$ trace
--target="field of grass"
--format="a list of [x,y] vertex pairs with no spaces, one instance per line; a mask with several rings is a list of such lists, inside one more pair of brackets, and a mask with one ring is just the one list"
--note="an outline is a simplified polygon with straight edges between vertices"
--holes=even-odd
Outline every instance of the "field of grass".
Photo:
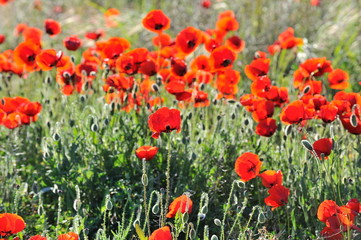
[[[320,233],[326,225],[318,217],[319,205],[326,200],[334,200],[340,207],[352,199],[361,199],[361,139],[360,135],[361,115],[361,2],[357,0],[321,0],[320,6],[312,6],[308,0],[212,0],[212,5],[206,9],[199,0],[119,0],[58,0],[50,1],[14,0],[4,5],[0,4],[0,33],[7,38],[0,46],[0,110],[7,104],[4,98],[23,97],[41,104],[42,108],[36,121],[11,129],[6,128],[0,111],[0,236],[6,239],[27,239],[35,235],[45,236],[49,239],[57,239],[60,234],[75,232],[82,239],[139,239],[143,240],[160,227],[169,226],[175,239],[361,239],[356,227],[361,227],[357,213],[346,214],[350,224],[338,223],[341,235],[323,238]],[[151,85],[149,98],[163,97],[162,103],[152,106],[143,99],[139,105],[130,103],[139,92],[140,84],[148,79],[144,74],[136,73],[134,86],[126,90],[121,104],[109,101],[111,91],[105,92],[103,87],[107,78],[119,70],[102,68],[106,59],[99,57],[98,67],[94,75],[85,77],[87,82],[80,91],[66,96],[56,79],[57,67],[47,71],[24,71],[18,75],[4,70],[2,54],[9,49],[14,49],[23,41],[23,37],[14,34],[15,27],[21,23],[43,30],[40,48],[60,50],[78,65],[84,61],[83,53],[95,46],[95,41],[83,37],[86,33],[102,28],[106,34],[97,41],[105,41],[112,37],[126,38],[132,46],[128,49],[145,48],[157,54],[161,51],[151,43],[156,34],[143,27],[142,20],[152,9],[161,9],[171,20],[170,28],[164,31],[174,39],[185,27],[192,26],[203,31],[215,28],[219,14],[227,10],[234,12],[239,28],[227,34],[226,38],[235,35],[246,41],[244,50],[237,53],[232,69],[240,73],[240,80],[236,85],[237,91],[222,99],[216,80],[224,72],[211,70],[212,82],[186,88],[201,90],[208,94],[209,106],[195,107],[194,101],[178,101],[174,94],[169,93],[168,83],[157,74],[149,77],[156,85]],[[330,61],[333,69],[341,69],[349,73],[348,87],[342,90],[330,88],[328,74],[316,78],[322,82],[322,94],[330,103],[340,91],[354,94],[348,107],[352,129],[358,129],[358,134],[352,134],[341,124],[341,114],[329,124],[315,116],[293,124],[285,124],[280,115],[289,104],[310,93],[308,88],[298,89],[294,88],[294,73],[306,59],[324,57]],[[252,63],[256,51],[265,51],[289,27],[293,27],[295,37],[303,39],[303,44],[267,56],[270,60],[268,76],[274,86],[288,88],[288,101],[275,108],[272,118],[276,120],[276,132],[268,138],[254,133],[258,123],[239,98],[250,93],[253,82],[245,72],[246,66]],[[266,170],[282,171],[283,177],[282,185],[290,190],[287,202],[274,209],[264,201],[270,194],[259,176],[243,182],[235,170],[236,159],[246,152],[257,154],[262,162],[260,173]],[[158,139],[153,138],[148,122],[149,116],[162,107],[177,109],[181,112],[180,131],[163,132]],[[165,218],[171,201],[184,194],[193,201],[192,211],[179,213],[175,218]],[[2,221],[2,213],[13,213],[22,217],[26,223],[26,229],[14,235],[4,233],[6,222]],[[306,148],[321,138],[333,139],[333,147],[328,159],[316,156]],[[151,161],[137,159],[135,150],[144,145],[159,147],[158,152]],[[44,19],[53,18],[62,24],[62,33],[52,37],[45,33]],[[77,51],[68,51],[63,44],[63,38],[77,34],[84,42]],[[191,60],[200,55],[210,55],[201,43],[196,50],[187,56],[173,54],[185,62],[190,72]],[[121,13],[111,19],[117,22],[117,27],[106,27],[104,15],[108,8],[117,8]]]

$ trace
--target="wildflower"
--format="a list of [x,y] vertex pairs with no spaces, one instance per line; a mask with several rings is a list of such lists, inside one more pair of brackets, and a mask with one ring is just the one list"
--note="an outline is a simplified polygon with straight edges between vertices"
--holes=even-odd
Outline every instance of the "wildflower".
[[262,163],[259,158],[256,154],[249,152],[247,152],[238,157],[235,163],[235,172],[241,177],[241,181],[246,182],[258,176]]
[[183,213],[181,214],[188,212],[186,213],[191,213],[192,211],[193,203],[191,199],[185,194],[181,195],[183,196],[178,197],[172,201],[171,205],[170,203],[169,210],[166,216],[167,218],[171,218],[175,217],[178,212]]

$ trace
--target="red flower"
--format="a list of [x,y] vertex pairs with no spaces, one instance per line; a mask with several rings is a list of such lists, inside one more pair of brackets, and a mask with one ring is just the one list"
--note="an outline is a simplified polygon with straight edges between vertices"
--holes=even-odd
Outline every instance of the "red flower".
[[36,235],[31,237],[27,240],[49,240],[47,238],[40,235]]
[[151,131],[153,132],[152,137],[154,138],[158,138],[161,133],[164,132],[170,132],[174,130],[180,131],[181,119],[180,115],[180,111],[176,109],[170,109],[166,107],[164,107],[159,109],[148,117],[148,125]]
[[61,27],[60,23],[52,19],[46,19],[44,25],[45,23],[45,29],[46,33],[50,35],[50,36],[54,36],[60,33],[61,31]]
[[327,240],[343,240],[344,238],[341,232],[342,232],[341,230],[337,229],[333,229],[328,227],[324,227],[320,234],[321,236],[322,237]]
[[5,35],[0,34],[0,44],[2,44],[5,40],[5,38],[6,40]]
[[145,159],[147,161],[148,161],[154,158],[154,157],[157,153],[158,152],[158,148],[157,147],[147,146],[142,146],[136,150],[136,155],[140,160]]
[[105,34],[103,30],[101,29],[99,29],[93,32],[87,32],[85,35],[86,38],[88,39],[97,41],[99,38],[104,36]]
[[82,44],[82,40],[78,37],[75,35],[71,35],[73,36],[66,37],[63,42],[65,47],[69,50],[72,51],[76,51]]
[[39,68],[44,71],[48,71],[52,69],[53,67],[58,66],[61,62],[62,56],[63,58],[63,53],[60,51],[56,52],[56,50],[52,49],[45,49],[47,50],[42,50],[36,57],[36,62]]
[[153,32],[160,33],[165,30],[167,30],[170,26],[171,20],[164,14],[162,10],[152,10],[143,18],[142,23],[144,27],[148,30]]
[[183,195],[173,200],[169,207],[169,210],[166,216],[167,218],[171,218],[175,217],[178,212],[183,213],[181,214],[188,212],[186,213],[191,213],[192,211],[193,203],[191,199],[185,194],[183,194]]
[[284,31],[284,32],[279,35],[278,40],[280,45],[282,49],[288,49],[293,48],[296,46],[304,45],[303,44],[303,40],[300,38],[296,38],[294,35],[294,29],[290,27]]
[[328,76],[328,81],[330,85],[330,88],[340,90],[346,89],[349,85],[349,81],[348,83],[349,76],[348,73],[340,69],[334,69]]
[[325,200],[319,205],[317,213],[317,216],[319,220],[326,223],[326,221],[329,217],[333,216],[338,212],[339,206],[334,201],[330,200]]
[[273,210],[278,207],[284,206],[288,201],[288,197],[290,194],[290,190],[282,185],[275,185],[269,189],[268,192],[271,195],[264,199],[266,205],[271,206],[272,206],[272,210]]
[[316,76],[314,77],[322,76],[324,73],[328,72],[332,72],[332,70],[331,61],[329,61],[324,57],[322,58],[313,58],[309,59],[302,63],[299,67],[300,72],[304,78],[307,78],[311,76]]
[[197,29],[193,27],[188,27],[184,29],[177,35],[176,40],[176,44],[183,53],[187,55],[193,52],[198,46],[201,42],[202,38],[200,30]]
[[203,0],[201,3],[202,7],[206,8],[210,8],[210,7],[212,4],[211,0]]
[[18,214],[4,213],[2,214],[0,214],[0,236],[3,237],[7,237],[11,235],[15,234],[21,231],[25,228],[26,225],[22,217],[17,215]]
[[172,240],[172,235],[169,227],[167,226],[165,226],[156,230],[150,235],[148,240]]
[[227,69],[232,67],[232,65],[236,58],[236,54],[226,46],[220,46],[213,50],[210,56],[210,62],[212,67],[214,71],[223,71]]
[[282,185],[282,180],[283,176],[281,171],[279,169],[277,172],[273,170],[267,170],[260,174],[259,173],[259,178],[260,176],[262,180],[262,184],[267,188],[270,188],[276,185]]
[[79,238],[78,234],[77,234],[73,232],[69,232],[69,233],[59,235],[57,239],[58,240],[78,240]]
[[32,71],[36,70],[37,66],[36,62],[35,60],[37,55],[40,51],[40,47],[32,42],[22,42],[15,48],[13,57],[16,64],[23,67],[28,71]]
[[256,131],[255,129],[256,134],[261,135],[259,136],[269,137],[273,135],[277,129],[276,120],[275,120],[271,118],[267,118],[265,119],[260,121],[256,127]]
[[323,154],[325,159],[327,159],[330,154],[333,147],[333,140],[330,138],[323,138],[321,139],[320,139],[315,142],[314,141],[313,147],[318,157],[321,159],[321,154]]
[[336,118],[338,113],[338,107],[331,103],[321,106],[319,114],[319,116],[325,123],[329,123],[333,122]]
[[247,152],[238,157],[235,163],[235,170],[237,174],[241,177],[241,181],[246,182],[256,177],[259,173],[262,163],[259,158],[256,154],[249,152]]
[[254,81],[258,79],[258,77],[264,76],[268,74],[270,63],[270,59],[266,58],[257,58],[250,63],[252,64],[246,65],[246,66],[244,71],[248,78]]
[[243,50],[245,47],[245,41],[240,38],[241,37],[236,36],[232,36],[227,39],[225,45],[227,46],[234,51],[238,53],[239,52],[243,51]]
[[305,109],[307,108],[301,100],[296,100],[283,108],[281,113],[280,116],[281,121],[285,124],[296,124],[300,123],[305,120],[307,120],[312,117],[311,116],[313,112],[309,109]]

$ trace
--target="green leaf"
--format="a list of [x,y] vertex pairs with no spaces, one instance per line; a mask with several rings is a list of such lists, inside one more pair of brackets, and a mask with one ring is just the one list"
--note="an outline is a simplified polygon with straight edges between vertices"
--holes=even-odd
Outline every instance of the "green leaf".
[[137,234],[140,239],[141,240],[148,240],[148,236],[147,238],[144,233],[141,228],[140,228],[138,224],[135,224],[136,234],[137,232]]

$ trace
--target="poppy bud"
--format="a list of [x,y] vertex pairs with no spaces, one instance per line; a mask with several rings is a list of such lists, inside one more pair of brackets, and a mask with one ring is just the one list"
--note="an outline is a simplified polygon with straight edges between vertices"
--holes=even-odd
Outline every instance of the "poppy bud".
[[308,140],[302,140],[301,142],[306,149],[310,151],[313,151],[314,150],[312,145],[311,144]]
[[91,125],[91,131],[96,132],[100,129],[99,128],[97,124],[95,123]]
[[222,225],[221,221],[217,218],[215,219],[214,220],[214,224],[218,226],[221,226]]
[[357,122],[357,118],[355,114],[352,114],[350,118],[350,122],[352,127],[356,128],[358,124]]
[[159,90],[159,86],[157,84],[153,84],[152,87],[152,89],[156,92],[160,91]]
[[219,239],[216,235],[212,235],[211,240],[218,240]]
[[157,214],[159,211],[159,205],[157,202],[152,208],[152,212],[153,214]]

